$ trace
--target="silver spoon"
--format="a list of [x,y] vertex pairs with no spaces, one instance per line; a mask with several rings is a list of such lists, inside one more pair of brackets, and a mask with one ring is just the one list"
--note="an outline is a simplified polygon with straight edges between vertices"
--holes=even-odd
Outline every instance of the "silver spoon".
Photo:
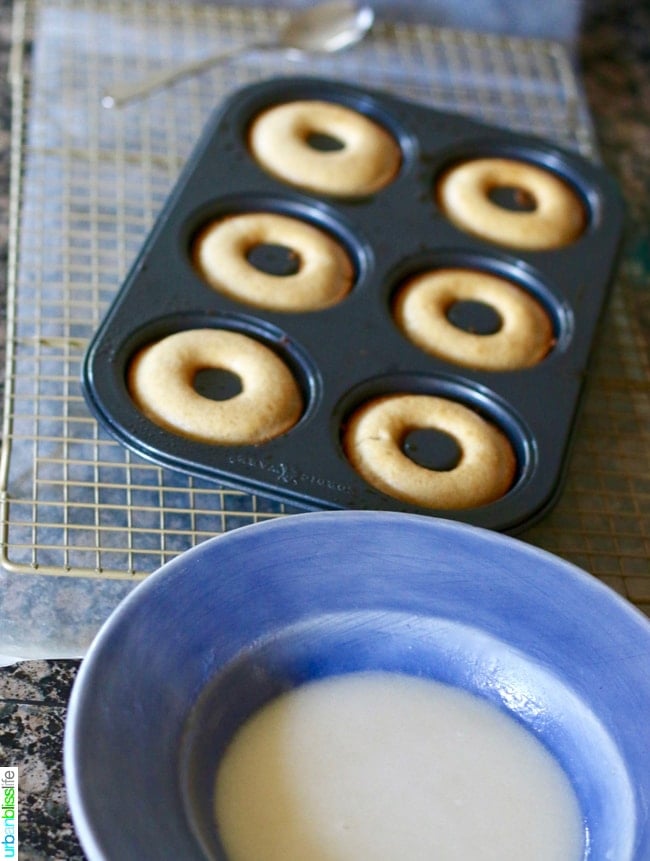
[[120,107],[143,97],[154,91],[168,86],[186,77],[202,72],[222,61],[252,50],[282,50],[292,59],[298,59],[307,54],[335,52],[351,46],[361,40],[374,24],[374,11],[367,5],[359,5],[351,0],[330,0],[315,6],[295,11],[287,25],[273,38],[263,42],[237,45],[230,49],[155,75],[138,83],[117,85],[102,96],[101,103],[106,108]]

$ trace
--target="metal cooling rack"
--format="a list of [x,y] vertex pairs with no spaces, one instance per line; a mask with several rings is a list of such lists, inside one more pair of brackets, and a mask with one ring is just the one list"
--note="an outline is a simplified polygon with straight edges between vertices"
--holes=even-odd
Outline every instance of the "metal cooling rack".
[[[99,94],[108,82],[139,76],[239,40],[258,40],[285,22],[287,11],[251,7],[91,0],[29,0],[16,6],[13,67],[14,154],[2,470],[2,565],[9,574],[66,575],[65,579],[137,581],[181,551],[213,534],[290,511],[277,503],[167,471],[140,460],[106,436],[86,410],[78,384],[84,349],[118,288],[213,108],[235,87],[275,75],[310,74],[352,80],[496,124],[542,135],[595,158],[592,128],[570,59],[560,44],[439,29],[426,25],[378,24],[370,39],[334,60],[312,59],[306,67],[274,53],[252,53],[117,112],[101,108]],[[646,609],[650,608],[650,367],[620,278],[598,348],[564,494],[552,514],[522,537],[578,563]]]

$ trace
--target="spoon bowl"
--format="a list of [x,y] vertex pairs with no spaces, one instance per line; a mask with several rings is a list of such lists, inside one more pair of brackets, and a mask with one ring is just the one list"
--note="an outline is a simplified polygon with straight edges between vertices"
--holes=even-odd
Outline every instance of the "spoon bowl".
[[269,41],[239,44],[232,48],[153,75],[141,82],[117,84],[102,96],[101,103],[106,108],[120,107],[138,100],[157,90],[170,86],[180,80],[200,73],[238,55],[255,50],[281,50],[291,59],[298,60],[308,55],[337,52],[352,46],[365,37],[374,24],[374,12],[369,5],[359,5],[351,0],[329,0],[320,4],[295,11],[286,25]]
[[278,35],[278,47],[282,48],[292,57],[301,58],[307,54],[332,53],[347,49],[361,40],[370,30],[374,22],[374,10],[366,5],[358,6],[348,0],[334,0],[305,9],[302,13],[296,13]]

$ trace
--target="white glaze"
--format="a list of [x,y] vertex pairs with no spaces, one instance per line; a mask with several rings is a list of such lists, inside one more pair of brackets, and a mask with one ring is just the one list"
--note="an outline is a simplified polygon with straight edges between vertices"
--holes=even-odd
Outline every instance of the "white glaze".
[[401,858],[416,861],[576,861],[583,857],[583,828],[578,804],[565,773],[537,739],[514,720],[490,704],[462,690],[423,679],[387,673],[358,673],[303,685],[265,706],[242,727],[226,752],[217,776],[215,811],[222,839],[231,861],[394,861]]

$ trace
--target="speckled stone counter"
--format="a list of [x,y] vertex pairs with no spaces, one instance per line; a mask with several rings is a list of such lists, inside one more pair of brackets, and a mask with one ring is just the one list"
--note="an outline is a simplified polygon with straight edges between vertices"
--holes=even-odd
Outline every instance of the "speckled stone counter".
[[[640,319],[646,323],[650,350],[650,154],[650,7],[642,0],[614,0],[610,3],[601,3],[588,9],[578,55],[604,161],[618,179],[627,202],[630,218],[627,236],[626,275],[632,286]],[[41,661],[27,662],[0,670],[0,764],[21,766],[20,838],[22,859],[48,859],[84,859],[67,810],[62,769],[62,745],[66,708],[78,661]],[[6,81],[11,29],[11,2],[0,0],[0,276],[0,290],[4,296],[4,275],[6,259],[9,159],[9,94]]]

